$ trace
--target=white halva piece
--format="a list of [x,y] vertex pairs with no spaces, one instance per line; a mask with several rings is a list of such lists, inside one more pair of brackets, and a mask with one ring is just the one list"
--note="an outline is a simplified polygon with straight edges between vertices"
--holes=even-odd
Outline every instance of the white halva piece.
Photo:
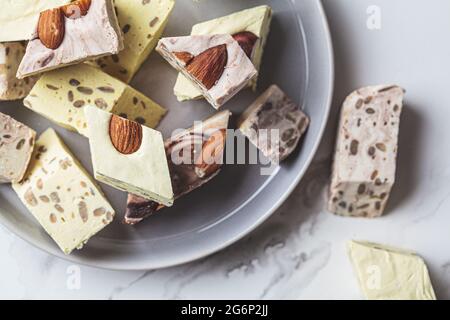
[[342,108],[335,154],[330,190],[328,207],[329,211],[342,216],[365,217],[374,218],[382,215],[386,206],[390,193],[395,181],[396,164],[400,118],[404,94],[404,90],[397,86],[389,86],[383,85],[363,88],[352,93],[345,101]]
[[200,35],[194,36],[164,38],[159,41],[156,50],[176,69],[181,72],[193,82],[202,93],[209,103],[217,110],[245,87],[258,73],[251,61],[247,56],[238,43],[229,35]]
[[60,32],[64,33],[61,43],[54,49],[47,47],[40,36],[40,33],[47,34],[48,30],[39,30],[40,22],[36,28],[36,33],[33,38],[28,44],[25,54],[17,72],[17,77],[20,79],[36,74],[63,67],[69,65],[76,64],[86,60],[97,58],[107,55],[116,54],[124,48],[123,35],[120,29],[112,0],[92,0],[86,15],[74,18],[69,18],[62,15],[62,26]]

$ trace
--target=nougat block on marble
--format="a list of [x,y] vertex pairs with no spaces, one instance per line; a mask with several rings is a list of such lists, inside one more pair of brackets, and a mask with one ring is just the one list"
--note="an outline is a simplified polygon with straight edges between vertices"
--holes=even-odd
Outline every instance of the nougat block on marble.
[[[238,41],[258,71],[260,70],[264,50],[269,33],[272,16],[272,10],[270,6],[264,5],[247,9],[214,19],[196,24],[192,28],[191,35],[201,35],[230,34]],[[174,92],[179,101],[184,101],[194,99],[202,98],[202,94],[191,80],[180,73],[174,87]],[[258,75],[247,84],[256,90]]]
[[308,116],[301,110],[299,106],[295,103],[276,85],[272,85],[243,113],[239,120],[238,126],[240,131],[273,163],[277,164],[287,158],[296,148],[300,140],[308,128],[310,121]]
[[403,106],[404,90],[397,86],[380,85],[362,88],[352,93],[345,101],[342,107],[329,194],[328,208],[330,212],[343,216],[364,217],[375,218],[383,214],[395,181],[397,152],[400,123],[400,118]]
[[48,129],[37,140],[31,163],[23,182],[13,184],[13,188],[21,200],[31,213],[45,230],[53,239],[65,254],[69,254],[76,249],[81,249],[86,242],[101,230],[112,222],[115,212],[95,182],[58,136],[53,129]]
[[27,169],[34,149],[36,132],[34,130],[15,120],[11,117],[0,112],[0,183],[20,182],[23,178]]
[[156,127],[167,111],[137,90],[94,67],[87,64],[82,64],[52,71],[43,74],[24,101],[25,106],[64,127],[70,130],[78,132],[84,136],[88,136],[87,124],[83,108],[89,104],[104,110],[138,122],[149,127]]
[[155,130],[143,126],[136,122],[131,121],[101,110],[97,107],[87,106],[85,111],[89,129],[89,140],[95,176],[97,180],[112,186],[120,190],[132,193],[168,206],[172,205],[174,200],[172,187],[162,134]]
[[114,2],[120,26],[124,36],[124,49],[115,55],[102,57],[92,62],[90,62],[100,67],[105,72],[128,84],[144,62],[148,57],[155,47],[165,28],[175,4],[175,0],[154,0],[150,1],[134,0],[115,0]]
[[17,72],[17,77],[22,78],[54,69],[107,55],[116,54],[123,49],[123,38],[114,9],[112,0],[78,0],[64,6],[51,9],[41,12],[34,37],[29,42],[24,56]]
[[257,75],[257,71],[250,60],[237,42],[229,35],[202,35],[198,36],[194,36],[163,38],[159,41],[156,50],[176,69],[181,72],[193,82],[202,93],[208,102],[216,109],[218,109],[233,97],[247,85],[249,81]]
[[16,42],[8,42],[0,43],[0,100],[16,100],[24,98],[29,92],[31,90],[37,79],[36,77],[31,77],[21,80],[16,78],[16,73],[21,60],[25,53],[26,43],[21,41]]
[[413,252],[384,245],[363,241],[350,241],[347,245],[348,254],[352,263],[362,292],[367,300],[436,300],[436,298],[427,267],[423,259]]
[[[224,110],[213,115],[203,121],[197,122],[191,128],[178,132],[165,141],[165,147],[166,153],[175,200],[201,187],[218,175],[221,169],[223,162],[223,156],[226,142],[227,130],[231,112]],[[135,225],[150,216],[163,206],[160,203],[142,198],[133,194],[129,194],[127,204],[124,221],[126,224]],[[198,155],[197,158],[184,159],[184,155]]]

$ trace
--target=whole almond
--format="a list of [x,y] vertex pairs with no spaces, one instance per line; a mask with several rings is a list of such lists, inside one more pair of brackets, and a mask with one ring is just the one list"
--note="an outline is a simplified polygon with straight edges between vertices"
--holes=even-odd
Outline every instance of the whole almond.
[[201,178],[205,178],[213,174],[221,167],[225,145],[226,139],[226,129],[222,129],[216,131],[210,136],[208,140],[204,142],[202,147],[202,151],[195,164],[195,171],[197,175]]
[[37,32],[39,38],[45,47],[54,50],[58,48],[61,44],[64,38],[65,34],[65,24],[63,12],[61,8],[56,8],[41,12],[39,19]]
[[116,150],[123,154],[128,155],[132,154],[138,151],[142,143],[143,137],[143,132],[142,127],[139,123],[114,115],[113,114],[110,121],[109,132],[111,141],[114,146]]
[[233,38],[238,42],[240,46],[249,58],[251,58],[254,47],[256,42],[259,38],[254,34],[253,33],[248,31],[243,31],[245,32],[240,32],[233,35]]
[[80,0],[73,2],[62,7],[64,14],[67,18],[73,19],[77,19],[87,14],[91,5],[91,0]]
[[193,58],[186,68],[188,72],[202,83],[208,90],[212,88],[217,82],[221,77],[224,71],[228,61],[228,57],[227,46],[223,44],[208,49],[201,53],[197,56]]

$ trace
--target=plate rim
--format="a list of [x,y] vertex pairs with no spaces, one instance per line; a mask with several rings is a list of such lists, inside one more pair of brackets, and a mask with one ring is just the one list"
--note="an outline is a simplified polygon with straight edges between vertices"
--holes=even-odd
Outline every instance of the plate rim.
[[102,264],[85,260],[75,256],[69,256],[65,255],[56,248],[44,246],[34,243],[32,237],[27,237],[24,232],[20,232],[11,224],[6,220],[0,219],[1,225],[12,234],[41,251],[68,262],[105,270],[120,271],[143,271],[160,269],[177,266],[198,260],[204,258],[220,251],[232,245],[251,233],[260,226],[279,209],[291,194],[300,182],[311,165],[316,155],[323,138],[329,119],[334,93],[335,71],[335,62],[333,42],[326,13],[323,6],[322,0],[315,0],[323,28],[325,40],[328,49],[326,53],[328,57],[328,77],[327,81],[330,87],[327,93],[324,116],[318,132],[318,136],[308,156],[302,169],[298,171],[295,177],[282,196],[263,214],[249,227],[240,231],[238,235],[231,237],[222,243],[211,249],[203,250],[187,259],[183,258],[173,258],[171,262],[145,267],[133,267],[133,265],[118,267],[107,262]]

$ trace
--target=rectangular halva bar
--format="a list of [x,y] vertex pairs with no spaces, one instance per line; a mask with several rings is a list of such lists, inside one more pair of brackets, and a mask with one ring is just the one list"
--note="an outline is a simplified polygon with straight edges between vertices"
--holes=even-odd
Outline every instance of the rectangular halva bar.
[[111,223],[114,216],[114,211],[95,182],[60,139],[53,129],[48,129],[38,139],[31,163],[23,182],[13,184],[13,188],[26,207],[58,245],[65,254],[69,254],[75,249],[81,249],[86,242],[94,235]]
[[404,94],[404,90],[397,86],[373,86],[360,89],[352,93],[345,101],[342,108],[335,154],[328,206],[329,211],[341,216],[369,217],[374,218],[382,215],[395,181],[396,163],[398,143],[399,126]]
[[4,114],[0,113],[0,183],[4,183],[17,182],[21,181],[28,167],[34,147],[36,132],[23,124]]
[[24,101],[25,106],[51,120],[63,127],[87,136],[88,132],[87,124],[84,112],[84,105],[94,105],[101,109],[150,127],[156,127],[167,111],[140,92],[95,67],[85,64],[80,64],[44,73]]
[[4,43],[0,43],[0,100],[16,100],[24,98],[29,92],[31,90],[37,79],[36,77],[30,77],[22,80],[16,79],[16,73],[21,60],[25,53],[26,42],[6,42]]

